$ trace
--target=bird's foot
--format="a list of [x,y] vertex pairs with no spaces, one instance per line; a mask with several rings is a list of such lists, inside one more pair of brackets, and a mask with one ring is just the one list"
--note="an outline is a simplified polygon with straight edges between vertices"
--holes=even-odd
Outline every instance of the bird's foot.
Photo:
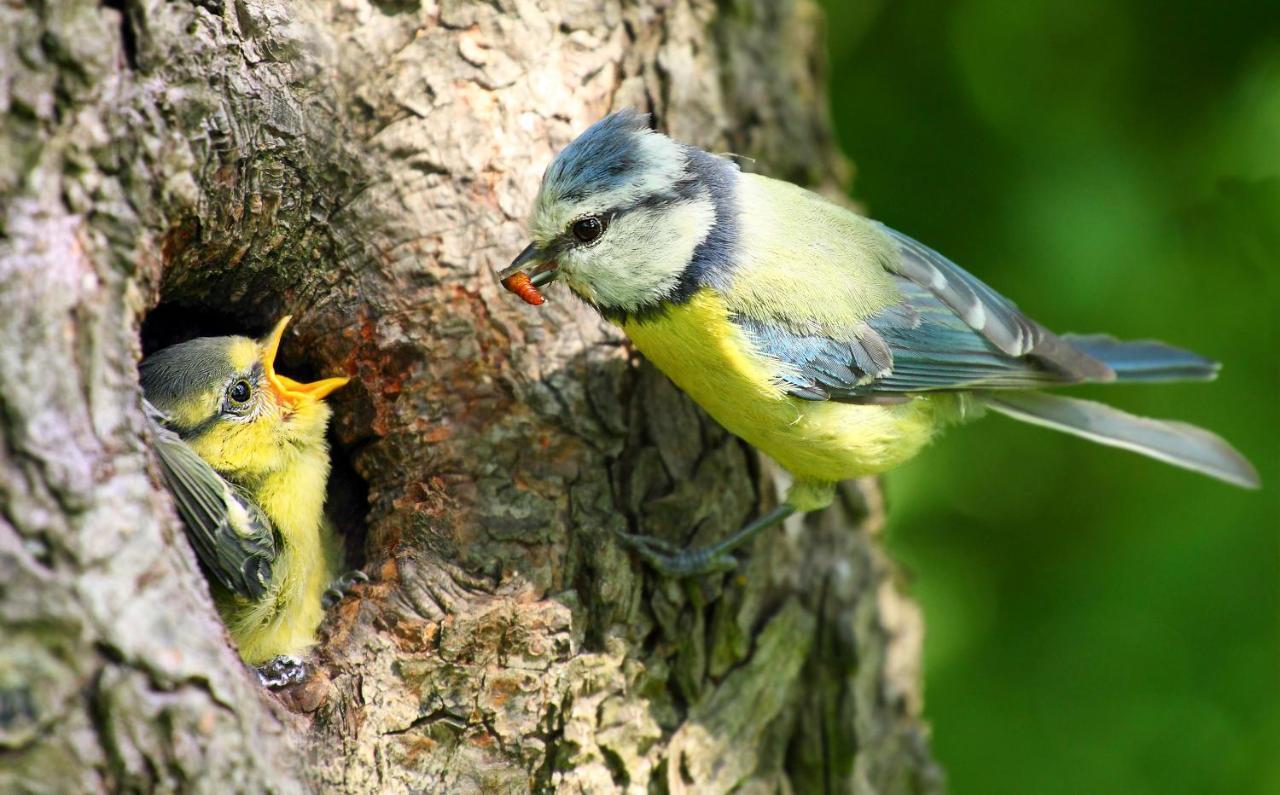
[[731,552],[755,537],[762,530],[780,522],[796,511],[790,503],[783,503],[717,543],[704,547],[683,550],[664,540],[640,535],[620,534],[621,541],[635,552],[660,574],[674,579],[730,571],[737,567],[737,563]]
[[650,566],[664,576],[677,579],[730,571],[737,567],[737,560],[727,552],[718,551],[715,547],[681,549],[666,541],[652,536],[619,534],[621,542],[634,551]]
[[261,684],[268,689],[276,690],[300,683],[306,679],[307,673],[306,666],[299,657],[281,655],[255,669]]
[[336,578],[322,596],[322,606],[327,610],[339,602],[352,588],[357,583],[369,582],[369,576],[356,568]]

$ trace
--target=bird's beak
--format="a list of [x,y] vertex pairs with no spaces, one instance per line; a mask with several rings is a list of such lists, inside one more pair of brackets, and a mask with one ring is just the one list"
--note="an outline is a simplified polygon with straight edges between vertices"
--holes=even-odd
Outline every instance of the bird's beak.
[[350,379],[346,377],[329,378],[309,383],[302,383],[276,373],[274,365],[281,339],[291,317],[286,315],[277,323],[264,342],[262,361],[269,388],[282,405],[295,407],[302,403],[319,401],[337,389],[345,385]]
[[555,280],[559,274],[557,261],[546,259],[535,243],[531,243],[518,255],[508,267],[499,272],[498,276],[503,286],[530,304],[542,304],[542,298],[537,288]]

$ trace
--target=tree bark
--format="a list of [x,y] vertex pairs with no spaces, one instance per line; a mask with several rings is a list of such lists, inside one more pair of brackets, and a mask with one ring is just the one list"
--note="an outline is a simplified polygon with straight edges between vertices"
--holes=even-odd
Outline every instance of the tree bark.
[[[849,484],[838,508],[762,535],[733,574],[684,583],[657,580],[615,540],[618,532],[648,532],[682,543],[719,538],[777,500],[786,476],[727,434],[628,349],[621,335],[562,292],[536,311],[503,294],[492,274],[523,246],[522,222],[550,156],[611,107],[641,107],[678,139],[755,158],[757,170],[838,192],[846,172],[825,121],[820,20],[806,0],[469,0],[179,1],[0,3],[0,663],[0,792],[935,792],[941,788],[919,716],[920,620],[874,540],[883,515],[875,483]],[[353,375],[357,381],[333,397],[336,468],[330,501],[371,577],[327,619],[308,682],[279,695],[262,692],[230,647],[148,451],[135,369],[142,350],[199,333],[260,333],[285,312],[296,316],[283,352],[285,373]]]

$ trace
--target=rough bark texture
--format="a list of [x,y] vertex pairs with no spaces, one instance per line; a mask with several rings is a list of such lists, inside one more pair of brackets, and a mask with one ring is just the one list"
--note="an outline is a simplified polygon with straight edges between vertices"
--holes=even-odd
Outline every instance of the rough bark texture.
[[[551,154],[612,106],[647,108],[676,138],[753,157],[763,172],[835,190],[842,172],[822,111],[820,22],[809,3],[766,0],[440,0],[40,2],[0,2],[0,665],[0,792],[39,792],[932,792],[940,789],[918,716],[919,620],[873,540],[880,509],[874,483],[846,489],[842,507],[763,535],[736,574],[683,584],[657,581],[614,540],[617,532],[648,532],[682,542],[717,538],[776,500],[783,476],[727,435],[628,349],[620,335],[561,292],[536,311],[502,294],[491,273],[522,247],[522,220]],[[359,380],[336,396],[334,501],[374,580],[333,611],[309,681],[280,697],[260,691],[230,649],[146,448],[135,366],[142,349],[196,333],[260,332],[286,311],[296,316],[283,365],[305,376],[346,372]]]

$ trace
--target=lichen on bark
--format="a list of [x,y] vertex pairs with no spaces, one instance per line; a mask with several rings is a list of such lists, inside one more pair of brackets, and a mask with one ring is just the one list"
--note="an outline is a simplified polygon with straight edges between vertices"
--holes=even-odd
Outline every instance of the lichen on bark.
[[[776,501],[786,477],[726,433],[627,348],[621,335],[563,293],[536,312],[503,295],[492,273],[522,247],[522,221],[546,162],[580,130],[614,106],[640,107],[681,140],[754,158],[757,169],[836,192],[847,169],[834,150],[822,103],[820,19],[803,0],[531,0],[283,3],[278,0],[66,2],[0,6],[0,403],[0,791],[423,792],[934,792],[940,787],[918,714],[919,620],[874,542],[880,511],[875,483],[850,484],[837,509],[761,537],[733,575],[684,583],[658,581],[616,542],[617,532],[650,532],[682,543],[717,538]],[[296,318],[284,365],[356,377],[335,399],[335,452],[367,485],[367,510],[345,528],[363,536],[370,581],[333,611],[307,683],[278,698],[259,691],[230,650],[146,449],[135,370],[142,347],[192,333],[261,331],[285,311]]]

